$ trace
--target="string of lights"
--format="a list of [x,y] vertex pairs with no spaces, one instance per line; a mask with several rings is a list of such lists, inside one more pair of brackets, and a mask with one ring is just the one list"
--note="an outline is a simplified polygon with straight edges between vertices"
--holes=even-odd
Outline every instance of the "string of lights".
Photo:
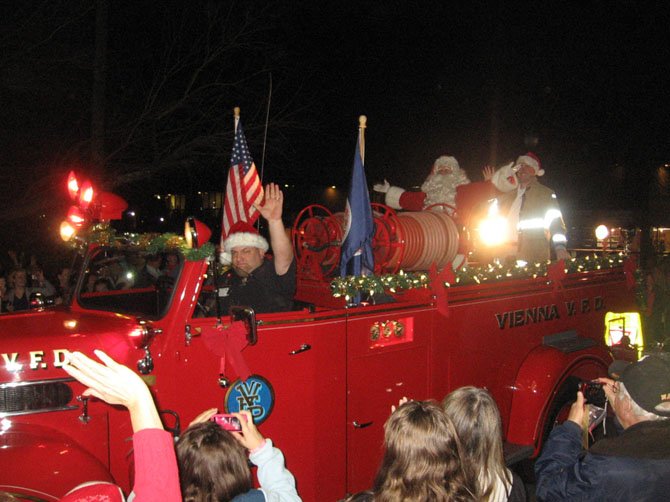
[[[337,297],[344,297],[347,301],[360,293],[372,295],[397,292],[406,290],[430,287],[430,278],[426,272],[414,272],[408,273],[401,271],[397,274],[393,274],[361,276],[349,276],[337,278],[330,282],[332,296]],[[453,284],[444,282],[444,287],[454,287],[519,279],[546,277],[551,262],[528,264],[518,263],[511,266],[500,263],[496,263],[479,266],[466,266],[455,272],[455,280]],[[588,255],[565,261],[565,274],[571,274],[610,269],[623,266],[626,257],[623,253],[606,255]]]

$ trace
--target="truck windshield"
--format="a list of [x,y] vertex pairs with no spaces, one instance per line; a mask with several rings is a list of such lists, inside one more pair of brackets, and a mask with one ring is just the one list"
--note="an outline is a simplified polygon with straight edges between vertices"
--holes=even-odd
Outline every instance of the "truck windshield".
[[182,269],[183,257],[176,252],[164,252],[151,254],[133,249],[102,248],[95,251],[90,257],[83,272],[83,277],[79,284],[78,301],[81,306],[87,309],[102,310],[142,316],[151,319],[161,318],[167,310]]

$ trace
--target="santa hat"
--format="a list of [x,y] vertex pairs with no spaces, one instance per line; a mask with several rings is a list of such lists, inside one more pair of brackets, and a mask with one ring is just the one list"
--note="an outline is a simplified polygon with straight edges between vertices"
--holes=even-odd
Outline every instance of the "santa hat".
[[541,163],[538,157],[532,152],[529,152],[524,155],[518,157],[516,163],[515,167],[524,164],[529,166],[533,168],[536,175],[540,176],[544,175],[545,171],[541,167]]
[[508,192],[518,188],[518,181],[515,174],[516,170],[513,161],[495,171],[491,179],[491,181],[496,188],[502,192]]
[[460,169],[459,163],[454,156],[443,155],[436,159],[433,165],[431,174],[434,174],[442,168],[446,167],[450,168],[452,172],[454,172]]
[[229,232],[223,243],[223,251],[220,255],[220,259],[223,264],[231,264],[231,252],[233,248],[240,247],[255,247],[261,249],[264,254],[270,248],[267,240],[259,234],[255,227],[245,221],[238,221],[231,227]]

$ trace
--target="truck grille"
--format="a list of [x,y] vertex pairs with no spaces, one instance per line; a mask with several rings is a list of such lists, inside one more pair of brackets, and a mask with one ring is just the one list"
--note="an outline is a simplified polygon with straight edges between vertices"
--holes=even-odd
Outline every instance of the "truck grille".
[[68,406],[73,396],[72,390],[66,382],[73,379],[59,379],[54,380],[19,383],[0,384],[0,416],[7,416],[77,408],[75,406]]

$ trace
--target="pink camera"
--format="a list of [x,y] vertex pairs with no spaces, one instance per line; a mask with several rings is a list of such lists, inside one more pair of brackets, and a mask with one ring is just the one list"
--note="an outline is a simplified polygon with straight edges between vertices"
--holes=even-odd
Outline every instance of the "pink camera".
[[216,423],[225,430],[230,431],[238,432],[242,430],[241,427],[240,420],[232,414],[216,414],[212,416],[211,421]]

